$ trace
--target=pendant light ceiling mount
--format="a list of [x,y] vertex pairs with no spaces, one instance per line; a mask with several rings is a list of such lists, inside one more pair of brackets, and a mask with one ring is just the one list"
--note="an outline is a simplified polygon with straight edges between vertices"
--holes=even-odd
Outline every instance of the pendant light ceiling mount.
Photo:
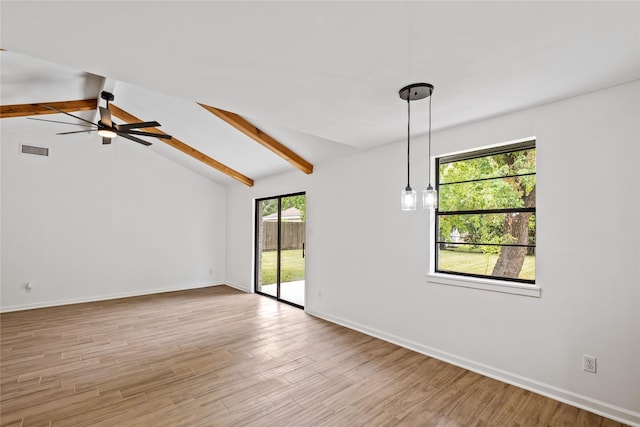
[[411,101],[424,99],[430,96],[433,92],[434,86],[428,83],[415,83],[406,86],[399,90],[399,95],[402,100],[407,101]]

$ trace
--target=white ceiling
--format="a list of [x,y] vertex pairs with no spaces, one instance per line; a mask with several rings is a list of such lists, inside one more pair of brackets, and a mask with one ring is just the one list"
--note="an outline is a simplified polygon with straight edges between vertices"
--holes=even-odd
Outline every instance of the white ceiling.
[[[640,79],[640,2],[595,1],[471,2],[204,2],[108,1],[64,2],[1,1],[1,46],[1,105],[95,98],[106,81],[116,96],[115,104],[144,120],[156,120],[163,124],[161,129],[255,180],[294,168],[195,104],[200,102],[240,114],[315,165],[360,150],[403,139],[406,131],[406,105],[397,97],[400,87],[420,80],[434,85],[433,130],[441,129]],[[224,184],[234,181],[155,140],[151,148]],[[426,110],[428,102],[412,103],[415,133],[426,132]],[[2,125],[27,129],[50,124],[23,119],[3,119]],[[53,132],[70,130],[68,125],[51,124]]]

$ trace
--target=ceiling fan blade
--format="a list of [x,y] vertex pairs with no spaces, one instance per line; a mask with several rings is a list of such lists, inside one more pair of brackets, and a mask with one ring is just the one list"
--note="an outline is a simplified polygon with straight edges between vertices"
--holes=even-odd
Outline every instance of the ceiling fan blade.
[[110,128],[114,126],[111,119],[111,115],[110,111],[106,108],[102,107],[99,107],[100,115],[101,119],[100,120],[102,124]]
[[152,145],[151,143],[143,140],[139,138],[126,134],[127,133],[118,132],[118,135],[124,138],[128,139],[146,146],[148,146]]
[[162,125],[156,121],[150,121],[152,122],[147,122],[133,123],[116,125],[117,130],[120,131],[127,131],[131,129],[143,128],[152,127],[158,127]]
[[103,137],[102,140],[102,144],[105,145],[111,144],[111,140],[112,138]]
[[52,122],[57,123],[74,125],[78,126],[89,127],[90,125],[82,123],[74,123],[61,121],[45,119],[32,117],[27,117],[27,119],[34,120]]
[[97,124],[74,115],[66,112],[54,107],[48,105],[40,104],[43,106],[50,109],[58,112],[75,118],[79,120],[95,126],[99,126]]
[[173,137],[170,135],[147,132],[143,131],[130,130],[124,132],[130,135],[136,135],[153,137],[165,139],[170,139]]
[[82,133],[93,132],[97,130],[98,129],[89,129],[87,130],[72,131],[68,132],[56,133],[56,135],[66,135],[71,134]]

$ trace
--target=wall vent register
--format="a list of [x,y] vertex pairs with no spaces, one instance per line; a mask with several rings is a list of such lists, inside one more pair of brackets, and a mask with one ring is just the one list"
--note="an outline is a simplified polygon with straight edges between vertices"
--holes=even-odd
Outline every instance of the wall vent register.
[[44,147],[40,147],[22,144],[21,147],[21,153],[25,154],[29,154],[43,156],[49,156],[49,149]]

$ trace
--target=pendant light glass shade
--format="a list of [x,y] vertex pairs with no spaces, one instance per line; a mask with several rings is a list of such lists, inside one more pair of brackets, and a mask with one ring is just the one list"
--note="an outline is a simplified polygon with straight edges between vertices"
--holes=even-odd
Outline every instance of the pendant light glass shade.
[[429,184],[427,188],[422,192],[423,208],[426,209],[436,209],[438,206],[438,198],[437,191]]
[[402,190],[401,197],[401,211],[409,211],[416,210],[417,200],[416,191],[411,189],[412,188],[408,186]]

